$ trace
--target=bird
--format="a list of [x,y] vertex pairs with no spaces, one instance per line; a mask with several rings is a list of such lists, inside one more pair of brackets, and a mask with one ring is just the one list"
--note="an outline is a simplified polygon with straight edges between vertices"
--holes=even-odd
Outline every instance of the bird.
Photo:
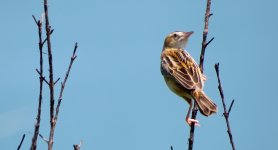
[[209,116],[217,112],[217,105],[207,96],[203,90],[204,84],[206,80],[206,76],[202,73],[199,67],[195,61],[185,49],[187,43],[189,38],[194,32],[192,31],[188,32],[176,31],[171,33],[166,36],[161,54],[161,61],[160,66],[161,72],[167,85],[170,90],[180,97],[182,97],[189,104],[189,108],[185,119],[189,126],[194,122],[196,126],[200,126],[199,121],[189,117],[192,108],[192,104],[193,100],[196,102],[199,109],[201,113],[205,116]]

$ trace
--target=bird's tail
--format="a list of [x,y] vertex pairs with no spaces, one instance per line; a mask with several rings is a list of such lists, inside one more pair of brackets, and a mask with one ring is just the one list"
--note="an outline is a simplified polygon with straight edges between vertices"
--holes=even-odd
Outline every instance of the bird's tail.
[[210,116],[212,113],[216,113],[217,111],[217,106],[205,93],[201,90],[196,90],[192,91],[192,96],[193,96],[195,101],[196,101],[198,106],[201,113],[206,116]]

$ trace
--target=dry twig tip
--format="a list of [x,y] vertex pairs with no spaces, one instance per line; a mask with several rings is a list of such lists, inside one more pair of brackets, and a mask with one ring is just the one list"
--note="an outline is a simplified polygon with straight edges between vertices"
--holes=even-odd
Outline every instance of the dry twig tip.
[[218,83],[218,87],[222,101],[223,106],[224,110],[224,113],[223,114],[225,118],[227,127],[227,132],[229,136],[230,142],[233,150],[235,150],[235,145],[234,143],[232,134],[229,121],[229,112],[230,112],[234,102],[234,99],[232,102],[230,106],[229,111],[227,111],[224,97],[224,93],[222,87],[222,86],[220,78],[219,67],[219,63],[216,63],[215,66],[215,70],[217,75]]

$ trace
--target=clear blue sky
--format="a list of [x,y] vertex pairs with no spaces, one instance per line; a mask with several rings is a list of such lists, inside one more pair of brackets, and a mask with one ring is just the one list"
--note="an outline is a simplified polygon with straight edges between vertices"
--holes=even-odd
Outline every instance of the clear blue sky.
[[[109,0],[57,1],[49,0],[50,24],[55,30],[52,37],[55,78],[64,76],[75,41],[79,42],[78,56],[71,73],[65,91],[55,135],[54,149],[72,149],[72,144],[78,143],[83,140],[82,150],[169,150],[171,145],[177,150],[187,149],[187,140],[189,133],[189,129],[184,120],[188,108],[188,104],[168,90],[160,73],[160,54],[165,36],[170,32],[178,30],[195,32],[191,38],[187,49],[195,59],[199,62],[205,7],[205,0]],[[197,115],[202,127],[197,127],[194,146],[194,150],[216,150],[231,149],[226,131],[225,119],[221,117],[223,110],[218,90],[214,64],[219,61],[222,81],[227,104],[234,98],[235,102],[230,119],[236,147],[243,150],[278,149],[277,88],[278,77],[277,61],[277,42],[278,28],[277,10],[278,2],[274,0],[219,1],[213,0],[211,9],[213,13],[210,23],[209,38],[216,37],[207,49],[205,60],[205,73],[208,78],[205,87],[205,92],[219,105],[219,113],[209,118]],[[1,102],[0,109],[0,141],[1,149],[16,149],[24,132],[26,136],[22,149],[29,149],[36,115],[39,84],[38,76],[34,69],[39,68],[39,57],[37,29],[31,14],[39,18],[42,12],[42,0],[32,1],[11,0],[0,2],[1,34],[0,38],[1,44],[0,67],[1,68],[0,87]],[[47,89],[44,94],[41,134],[47,137],[49,133],[49,101],[47,97],[48,93]],[[46,143],[39,139],[38,145],[40,149],[46,149]],[[59,86],[57,86],[56,99],[58,92]]]

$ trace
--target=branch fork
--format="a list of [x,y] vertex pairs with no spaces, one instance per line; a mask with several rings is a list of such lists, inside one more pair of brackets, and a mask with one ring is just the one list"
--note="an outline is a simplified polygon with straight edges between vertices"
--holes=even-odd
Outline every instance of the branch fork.
[[[64,80],[61,84],[61,88],[57,105],[55,106],[54,88],[56,83],[61,79],[59,77],[55,82],[54,79],[53,63],[52,52],[51,39],[51,35],[54,31],[55,30],[51,28],[49,21],[48,10],[48,0],[44,0],[44,12],[42,17],[41,20],[37,20],[33,14],[32,16],[38,28],[39,38],[40,61],[40,68],[36,70],[40,77],[40,88],[39,103],[38,107],[37,120],[35,124],[34,134],[32,140],[31,146],[30,150],[36,150],[37,146],[37,139],[39,135],[48,145],[48,150],[52,150],[54,140],[54,133],[58,116],[59,112],[59,110],[62,99],[63,92],[73,63],[76,58],[77,43],[75,43],[73,54],[71,57],[71,60],[67,71]],[[43,88],[43,82],[44,82],[48,85],[50,93],[50,131],[49,135],[48,140],[42,136],[39,132],[41,113],[42,98]],[[43,74],[43,54],[45,54],[43,51],[43,47],[46,42],[47,46],[47,51],[49,70],[48,68],[49,74],[49,80],[46,80],[45,76]],[[43,41],[42,38],[42,23],[44,18],[45,20],[45,28],[46,36]]]
[[223,91],[221,82],[219,72],[219,63],[218,63],[216,64],[215,65],[215,70],[217,75],[218,83],[218,87],[222,101],[223,106],[224,110],[223,116],[224,116],[226,121],[227,127],[227,132],[229,136],[230,142],[233,150],[235,150],[235,145],[233,139],[231,130],[229,120],[229,115],[231,110],[234,103],[234,101],[233,99],[230,105],[229,110],[227,111],[224,97],[224,93]]

